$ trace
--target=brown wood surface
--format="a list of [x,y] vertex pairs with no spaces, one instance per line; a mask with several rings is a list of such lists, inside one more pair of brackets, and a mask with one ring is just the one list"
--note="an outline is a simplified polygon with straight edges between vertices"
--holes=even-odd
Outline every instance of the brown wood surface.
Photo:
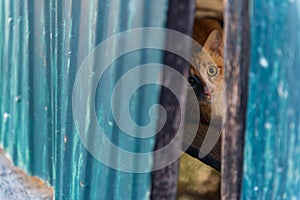
[[[163,147],[171,141],[177,133],[178,129],[181,120],[181,112],[186,112],[180,106],[177,99],[169,89],[163,87],[161,92],[160,103],[165,109],[167,113],[167,119],[164,127],[156,136],[155,150],[161,149]],[[179,160],[176,161],[161,169],[152,172],[152,184],[151,199],[165,200],[171,200],[176,198],[179,164]],[[184,1],[178,0],[169,0],[169,7],[167,23],[166,27],[190,36],[192,35],[193,22],[194,18],[194,11],[195,5],[193,0],[188,0]],[[182,58],[169,52],[165,52],[164,59],[164,64],[173,68],[187,76],[189,68],[189,63]],[[186,89],[181,81],[175,79],[171,74],[163,73],[163,80],[166,86],[171,84],[176,85],[177,90],[181,91],[182,94],[180,98],[185,100],[186,96]],[[185,43],[178,47],[183,55],[187,55],[189,58],[191,51],[191,44]],[[168,160],[168,155],[156,155],[154,158],[154,164]],[[180,149],[182,144],[182,139],[178,139],[172,147],[174,149],[173,153],[176,155]],[[167,34],[167,45],[175,42]],[[164,120],[159,120],[159,124],[164,124]]]
[[231,200],[240,199],[242,180],[243,155],[244,137],[246,116],[247,98],[247,90],[249,63],[249,44],[249,21],[248,16],[249,12],[248,5],[248,0],[227,0],[225,6],[225,57],[225,77],[227,100],[227,117],[225,125],[225,130],[222,137],[223,142],[222,145],[222,182],[221,191],[223,200]]

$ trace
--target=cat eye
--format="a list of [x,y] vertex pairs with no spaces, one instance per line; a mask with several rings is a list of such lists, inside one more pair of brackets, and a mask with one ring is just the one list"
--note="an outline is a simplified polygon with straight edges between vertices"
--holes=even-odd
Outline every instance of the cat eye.
[[218,73],[218,68],[215,66],[210,66],[209,68],[208,66],[207,73],[210,77],[213,77],[217,75]]
[[188,81],[191,87],[193,87],[193,88],[197,86],[197,82],[199,82],[195,79],[197,78],[193,76],[190,76],[188,79]]

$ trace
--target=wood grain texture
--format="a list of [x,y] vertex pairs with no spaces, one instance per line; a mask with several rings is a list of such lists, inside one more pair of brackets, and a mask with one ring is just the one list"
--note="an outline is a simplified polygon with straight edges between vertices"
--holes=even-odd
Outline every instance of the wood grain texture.
[[299,101],[300,97],[300,84],[299,80],[300,70],[300,59],[299,55],[300,43],[300,1],[290,1],[256,0],[251,3],[252,10],[251,17],[251,61],[249,81],[249,97],[247,115],[247,129],[245,139],[245,150],[242,200],[253,199],[284,199],[293,200],[300,199],[300,119],[300,105]]
[[246,114],[247,102],[247,85],[249,65],[249,22],[248,15],[249,11],[248,6],[248,0],[227,0],[225,4],[225,73],[225,77],[227,100],[227,117],[225,125],[225,130],[222,137],[223,142],[222,149],[222,176],[221,191],[223,200],[229,200],[240,199],[242,178],[243,154],[244,138]]
[[[160,103],[165,109],[168,117],[164,127],[156,136],[155,150],[158,150],[170,142],[176,134],[181,119],[180,118],[181,113],[185,110],[179,106],[178,101],[174,96],[170,90],[166,88],[162,88],[161,94]],[[179,166],[179,159],[164,168],[156,171],[152,172],[152,184],[151,199],[168,199],[175,199],[176,194]],[[194,16],[194,7],[195,5],[193,0],[182,1],[178,0],[170,0],[169,5],[168,18],[166,27],[191,36],[192,32]],[[189,65],[184,59],[177,55],[166,52],[164,56],[164,64],[173,68],[183,74],[188,75]],[[181,99],[186,99],[186,89],[181,82],[177,80],[170,74],[164,73],[163,78],[164,85],[172,84],[176,84],[176,88],[182,93]],[[190,55],[189,50],[192,44],[187,44],[179,47],[183,55]],[[169,159],[163,155],[158,156],[154,156],[154,165],[159,162],[163,162]],[[178,140],[172,148],[174,149],[174,154],[177,154],[182,144],[182,140]],[[171,43],[175,41],[167,37],[167,42]]]
[[[72,96],[75,78],[83,60],[88,56],[95,47],[112,35],[131,29],[145,27],[164,27],[168,6],[168,0],[137,1],[133,0],[122,1],[116,0],[67,0],[63,1],[49,0],[26,0],[22,1],[6,0],[0,0],[0,134],[0,143],[12,160],[14,164],[30,174],[37,176],[53,186],[55,191],[55,199],[59,200],[64,199],[78,200],[85,199],[142,199],[149,197],[151,186],[151,173],[127,173],[115,170],[105,165],[90,154],[76,130],[72,107]],[[109,139],[120,148],[132,152],[148,152],[153,150],[154,138],[144,140],[131,137],[120,130],[115,122],[111,112],[111,96],[115,84],[124,73],[130,69],[145,63],[162,63],[162,52],[147,53],[141,50],[122,56],[110,66],[107,74],[103,76],[102,89],[100,81],[93,107],[96,111],[98,116],[97,120]],[[147,122],[148,116],[147,104],[157,104],[160,90],[153,88],[138,94],[132,102],[132,116],[139,123]],[[101,150],[122,166],[120,153],[113,153],[110,148]],[[114,54],[128,44],[115,44],[107,52]],[[143,162],[136,160],[127,162],[136,167]],[[152,37],[145,35],[141,41],[141,45]],[[90,126],[90,117],[86,115],[87,122],[86,127]],[[86,82],[91,82],[97,78],[91,77]],[[84,90],[90,91],[89,84]],[[151,170],[152,162],[147,167]],[[149,163],[153,157],[149,155]],[[22,200],[27,198],[14,198]]]

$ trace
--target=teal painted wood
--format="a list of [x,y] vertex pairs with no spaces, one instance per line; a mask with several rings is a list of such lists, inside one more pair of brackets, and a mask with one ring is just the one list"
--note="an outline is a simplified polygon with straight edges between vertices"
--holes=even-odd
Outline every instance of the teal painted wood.
[[251,59],[249,97],[248,105],[244,171],[242,199],[300,199],[300,136],[300,121],[299,116],[300,105],[299,101],[300,97],[300,84],[299,80],[300,74],[300,59],[299,55],[300,43],[300,1],[278,0],[256,0],[251,3],[252,10],[251,13]]
[[[72,116],[72,97],[73,85],[77,71],[83,60],[94,47],[113,34],[133,28],[149,26],[165,27],[168,0],[128,0],[67,0],[63,1],[51,0],[22,0],[18,1],[10,0],[0,0],[0,107],[0,138],[1,144],[12,159],[15,164],[26,170],[30,174],[39,176],[54,186],[56,199],[149,199],[151,182],[151,173],[136,174],[119,172],[103,165],[89,154],[84,147],[74,127],[74,122]],[[148,62],[154,62],[161,63],[162,53],[158,51],[148,50],[141,52],[133,52],[114,63],[107,73],[110,77],[114,77],[113,81],[100,83],[98,87],[96,108],[100,123],[107,132],[111,139],[125,149],[140,152],[147,152],[153,150],[154,138],[145,140],[129,139],[115,126],[111,127],[105,119],[112,119],[111,112],[106,110],[109,104],[113,86],[121,75],[136,65]],[[159,92],[158,87],[147,87],[146,90],[140,91],[133,100],[132,113],[138,124],[144,124],[148,122],[147,114],[149,106],[158,102]],[[153,76],[157,76],[161,72],[157,71]],[[131,163],[136,166],[140,163]]]

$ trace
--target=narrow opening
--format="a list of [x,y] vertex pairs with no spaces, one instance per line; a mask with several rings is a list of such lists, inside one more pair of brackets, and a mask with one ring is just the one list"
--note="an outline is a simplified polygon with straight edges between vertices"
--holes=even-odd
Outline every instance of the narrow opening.
[[[191,66],[189,81],[192,89],[196,94],[200,111],[200,121],[197,134],[192,143],[184,155],[180,158],[180,166],[177,191],[177,199],[191,200],[196,199],[213,200],[220,199],[220,182],[221,148],[222,116],[220,124],[212,122],[213,115],[218,115],[222,110],[226,109],[223,103],[218,104],[212,109],[213,96],[221,96],[226,93],[217,88],[224,87],[223,80],[224,82],[223,46],[224,37],[223,26],[223,19],[224,5],[222,0],[196,0],[196,5],[193,32],[193,39],[197,41],[202,47],[201,51],[197,52],[193,49],[192,59],[196,60],[197,66]],[[212,132],[216,133],[217,138],[216,142],[211,142],[213,147],[209,154],[203,157],[200,150],[206,135],[209,129],[214,129]],[[187,99],[187,113],[196,105],[189,105],[189,99]],[[204,48],[207,53],[202,53]],[[220,98],[218,98],[217,102],[220,102]]]

